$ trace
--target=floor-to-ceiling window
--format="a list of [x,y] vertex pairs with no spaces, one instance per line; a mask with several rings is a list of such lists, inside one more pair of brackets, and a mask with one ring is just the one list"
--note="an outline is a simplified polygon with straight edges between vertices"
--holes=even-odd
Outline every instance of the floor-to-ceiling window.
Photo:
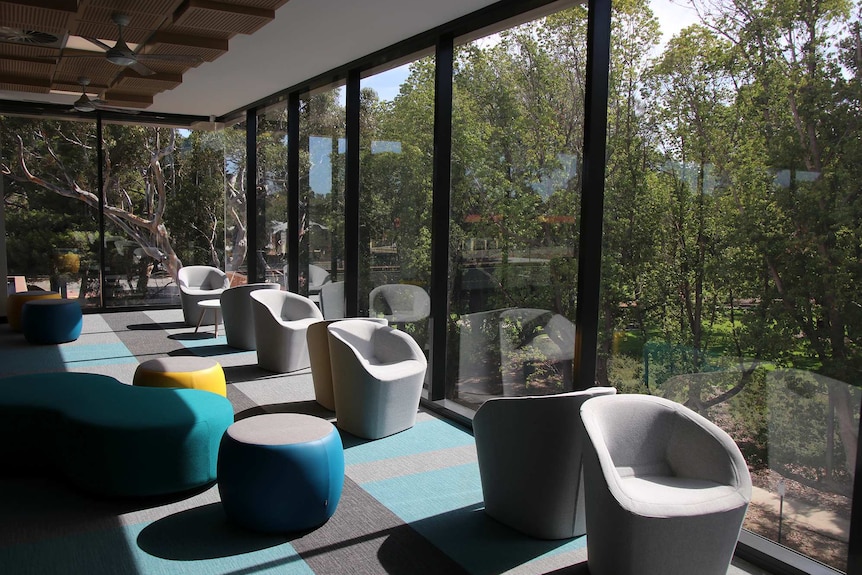
[[132,305],[161,305],[178,303],[178,290],[173,279],[180,260],[174,245],[183,235],[172,236],[172,232],[180,227],[167,220],[168,204],[184,201],[177,193],[176,182],[178,175],[176,156],[178,135],[174,129],[143,125],[105,124],[103,131],[103,190],[105,233],[104,306],[109,307],[126,307]]
[[224,145],[224,238],[225,253],[224,270],[232,279],[233,284],[244,283],[248,270],[247,260],[249,240],[248,236],[247,189],[248,179],[247,175],[246,126],[245,120],[225,128],[222,134]]
[[225,228],[226,198],[231,196],[225,192],[226,144],[228,131],[176,129],[175,136],[174,167],[172,181],[172,193],[168,195],[165,217],[175,252],[183,265],[208,265],[226,270],[225,251]]
[[360,167],[360,256],[359,309],[362,314],[388,318],[391,325],[409,333],[426,350],[428,345],[430,263],[434,101],[434,56],[427,56],[394,68],[369,74],[361,80],[360,115],[361,162]]
[[474,408],[490,396],[549,394],[573,389],[574,318],[577,269],[577,211],[580,193],[579,163],[582,159],[584,88],[587,13],[585,7],[577,7],[456,46],[453,77],[453,93],[450,270],[449,274],[451,301],[446,397]]
[[[653,394],[675,399],[716,422],[736,439],[750,467],[755,489],[744,528],[840,570],[845,570],[860,402],[859,375],[862,371],[859,247],[862,243],[858,190],[860,139],[846,136],[859,128],[859,107],[847,106],[846,73],[836,62],[853,60],[852,21],[837,12],[793,11],[790,5],[771,6],[781,13],[742,9],[739,4],[714,5],[711,11],[658,12],[638,3],[617,7],[612,47],[613,73],[611,89],[597,379],[624,392]],[[775,32],[767,35],[750,33],[767,28]]]
[[288,157],[288,137],[287,122],[288,112],[284,103],[280,103],[266,109],[258,115],[257,132],[257,165],[258,171],[256,197],[258,224],[257,228],[258,272],[267,282],[279,284],[283,290],[288,290],[288,246],[289,242],[287,173]]
[[343,84],[328,87],[303,96],[300,100],[300,140],[299,144],[300,164],[300,214],[299,292],[318,302],[324,284],[343,281],[345,164],[345,109]]
[[99,194],[97,178],[97,138],[95,121],[69,121],[5,116],[0,119],[0,145],[2,149],[2,171],[6,180],[4,192],[7,264],[11,290],[42,289],[58,291],[65,297],[78,299],[84,307],[100,306],[99,263]]

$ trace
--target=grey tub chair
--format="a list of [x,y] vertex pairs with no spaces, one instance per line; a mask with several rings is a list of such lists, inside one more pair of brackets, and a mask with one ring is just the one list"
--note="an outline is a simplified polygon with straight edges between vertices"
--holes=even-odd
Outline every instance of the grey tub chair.
[[272,283],[253,283],[232,287],[223,291],[220,297],[222,316],[227,345],[239,349],[252,350],[256,349],[252,304],[250,293],[259,290],[280,290],[280,285]]
[[659,397],[642,395],[615,395],[590,399],[581,407],[581,417],[588,439],[585,443],[584,470],[586,493],[588,564],[591,575],[726,575],[752,494],[752,485],[747,465],[734,441],[716,425],[680,404]]
[[592,397],[617,393],[613,387],[595,387],[586,390],[555,395],[491,398],[481,405],[472,420],[486,514],[504,524],[530,536],[542,539],[564,539],[583,535],[585,530],[584,491],[581,471],[583,432],[579,419],[581,405]]
[[354,319],[335,322],[328,326],[331,372],[334,400],[338,427],[358,437],[369,439],[381,438],[411,428],[415,422],[427,366],[427,361],[418,344],[406,333],[378,323],[365,320]]
[[329,282],[322,285],[320,291],[320,308],[326,320],[344,319],[345,315],[345,310],[346,306],[345,299],[345,285],[342,280],[337,282]]
[[[230,281],[225,272],[217,268],[209,266],[193,266],[183,266],[178,272],[177,278],[180,290],[181,302],[185,324],[189,326],[197,326],[201,315],[205,311],[197,306],[197,302],[209,299],[219,299],[222,292],[230,286]],[[201,325],[212,325],[215,321],[215,314],[205,314]]]
[[271,290],[258,290],[248,294],[252,301],[256,347],[259,367],[273,372],[284,373],[310,367],[306,333],[308,326],[323,319],[321,312],[311,300],[305,297],[291,292]]

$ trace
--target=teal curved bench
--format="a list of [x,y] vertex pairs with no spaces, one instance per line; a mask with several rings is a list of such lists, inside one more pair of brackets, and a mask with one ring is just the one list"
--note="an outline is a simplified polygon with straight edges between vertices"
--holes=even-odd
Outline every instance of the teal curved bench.
[[33,466],[58,471],[83,490],[108,496],[151,496],[186,491],[215,481],[219,444],[224,433],[234,421],[233,405],[223,396],[203,390],[141,387],[126,385],[108,376],[79,373],[46,373],[14,376],[0,379],[0,459],[4,467]]

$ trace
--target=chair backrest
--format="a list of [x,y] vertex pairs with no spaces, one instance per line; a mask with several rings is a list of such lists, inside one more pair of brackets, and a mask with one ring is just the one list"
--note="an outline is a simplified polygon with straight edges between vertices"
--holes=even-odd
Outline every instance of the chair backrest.
[[248,297],[251,292],[263,289],[266,290],[280,290],[280,285],[272,283],[251,283],[232,287],[225,290],[220,296],[223,307],[226,302],[234,303],[234,301],[241,302],[249,302]]
[[393,363],[412,360],[428,363],[419,345],[411,336],[404,332],[390,327],[382,325],[372,333],[371,344],[375,358],[381,363]]
[[716,425],[683,405],[657,396],[634,394],[623,394],[611,398],[601,397],[584,403],[581,409],[582,421],[597,452],[605,452],[620,476],[657,475],[669,475],[710,480],[729,485],[737,485],[750,479],[747,474],[738,471],[747,469],[746,463],[733,439]]
[[270,283],[252,283],[232,287],[227,289],[221,293],[220,298],[223,317],[226,324],[233,319],[240,321],[251,321],[251,301],[250,294],[255,291],[262,290],[272,290],[277,291],[281,288],[278,284]]
[[473,422],[474,428],[482,425],[485,418],[495,416],[501,419],[517,418],[519,428],[530,428],[534,425],[544,434],[548,433],[547,426],[552,422],[559,422],[568,427],[580,427],[578,423],[580,408],[584,402],[594,397],[616,394],[616,388],[596,386],[587,389],[558,394],[537,396],[526,396],[494,397],[487,400],[480,406],[474,415]]
[[400,313],[404,313],[420,317],[427,317],[430,313],[430,296],[422,287],[410,284],[384,284],[373,289],[369,295],[369,312],[373,315],[379,314],[388,315],[396,315]]
[[323,285],[320,291],[320,307],[325,319],[340,319],[345,317],[346,310],[345,299],[344,282],[330,282]]
[[225,289],[230,286],[228,276],[221,270],[211,266],[184,266],[178,272],[177,280],[180,286],[195,289]]
[[378,323],[359,320],[349,320],[349,319],[330,324],[327,329],[331,335],[335,337],[353,350],[356,355],[363,358],[371,358],[375,355],[372,345],[372,337],[375,331],[379,327],[389,327]]
[[528,308],[512,308],[500,312],[500,333],[502,350],[510,350],[519,348],[525,345],[538,335],[544,331],[546,326],[552,318],[552,312],[546,309]]
[[362,319],[347,319],[330,324],[328,328],[329,333],[353,349],[355,354],[371,363],[378,364],[388,364],[403,361],[418,361],[424,363],[427,367],[427,361],[421,349],[414,339],[404,332],[390,327],[384,323]]
[[575,326],[569,319],[562,315],[558,314],[554,314],[549,320],[545,328],[549,338],[557,345],[565,355],[573,357],[574,353],[575,337]]
[[325,284],[330,281],[330,272],[320,266],[309,264],[308,269],[308,285],[309,289],[320,289]]
[[276,290],[259,290],[251,292],[250,297],[266,306],[273,316],[284,321],[295,321],[301,319],[313,318],[323,320],[323,315],[314,303],[308,298],[291,292]]

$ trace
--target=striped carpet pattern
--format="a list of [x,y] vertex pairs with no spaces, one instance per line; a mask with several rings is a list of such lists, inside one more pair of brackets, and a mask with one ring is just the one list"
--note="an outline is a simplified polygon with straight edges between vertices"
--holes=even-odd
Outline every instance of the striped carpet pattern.
[[[540,541],[523,536],[485,516],[474,442],[469,431],[421,410],[415,428],[380,440],[366,441],[341,432],[345,448],[346,476],[342,499],[334,516],[324,526],[307,532],[276,536],[245,532],[226,522],[216,486],[171,497],[140,500],[97,499],[78,492],[56,477],[18,473],[12,461],[0,462],[0,571],[3,575],[58,574],[81,575],[162,575],[185,574],[215,575],[434,574],[526,574],[587,575],[585,537],[562,541]],[[0,325],[0,377],[25,373],[70,371],[106,374],[130,384],[137,364],[147,359],[169,355],[197,355],[218,360],[226,372],[229,398],[239,419],[265,413],[300,412],[334,421],[334,414],[315,403],[310,371],[274,375],[256,367],[256,353],[229,348],[223,335],[213,336],[212,325],[198,333],[183,324],[180,309],[85,315],[82,336],[74,343],[32,347],[5,325]],[[755,569],[733,566],[728,574],[762,573]]]

